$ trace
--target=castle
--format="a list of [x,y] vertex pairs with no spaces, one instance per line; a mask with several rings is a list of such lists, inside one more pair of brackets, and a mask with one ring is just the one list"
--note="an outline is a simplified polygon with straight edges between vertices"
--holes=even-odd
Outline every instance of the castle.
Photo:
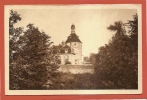
[[63,65],[63,64],[67,64],[78,65],[82,64],[82,43],[77,35],[76,36],[75,29],[75,25],[71,25],[71,32],[70,36],[68,36],[67,40],[64,42],[63,40],[61,44],[54,46],[53,47],[53,52],[56,56],[57,58],[58,56],[58,60],[59,58],[61,62],[59,63]]

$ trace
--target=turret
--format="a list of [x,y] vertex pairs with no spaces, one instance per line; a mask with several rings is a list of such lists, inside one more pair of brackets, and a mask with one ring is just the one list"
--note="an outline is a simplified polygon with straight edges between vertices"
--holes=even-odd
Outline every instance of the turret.
[[71,34],[74,34],[75,32],[75,25],[73,23],[71,26]]

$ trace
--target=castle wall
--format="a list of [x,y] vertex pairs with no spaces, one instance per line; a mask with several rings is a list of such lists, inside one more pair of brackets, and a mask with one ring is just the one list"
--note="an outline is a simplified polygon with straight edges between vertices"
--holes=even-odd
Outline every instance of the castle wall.
[[93,74],[94,72],[94,67],[91,65],[60,65],[59,69],[57,70],[64,73],[80,74],[87,73]]

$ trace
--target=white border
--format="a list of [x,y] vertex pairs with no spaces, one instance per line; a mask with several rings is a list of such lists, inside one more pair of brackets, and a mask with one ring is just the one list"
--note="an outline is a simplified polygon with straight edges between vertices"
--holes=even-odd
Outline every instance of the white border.
[[[82,4],[78,5],[39,5],[38,6],[34,5],[6,5],[4,9],[5,11],[4,15],[5,21],[4,33],[5,45],[5,95],[69,95],[90,94],[141,94],[142,92],[142,5],[140,4],[95,4],[87,5]],[[120,89],[114,90],[116,89],[108,90],[102,90],[104,89],[98,90],[9,90],[9,28],[8,30],[9,24],[9,13],[10,9],[49,9],[67,9],[67,6],[68,6],[68,9],[137,9],[138,19],[138,90],[118,90]]]

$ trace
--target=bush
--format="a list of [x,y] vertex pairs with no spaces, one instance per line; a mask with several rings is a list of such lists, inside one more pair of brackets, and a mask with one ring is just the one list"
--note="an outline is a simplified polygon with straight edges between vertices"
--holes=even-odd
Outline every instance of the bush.
[[[99,83],[98,84],[97,78],[93,78],[95,77],[91,74],[86,73],[84,74],[79,74],[63,73],[57,73],[60,75],[56,76],[55,77],[52,81],[53,81],[53,83],[50,89],[59,89],[57,90],[62,89],[75,89],[73,90],[82,89],[92,89],[103,88],[104,86],[103,84]],[[96,85],[99,84],[98,86]]]
[[69,61],[65,61],[65,65],[70,64],[72,63]]

